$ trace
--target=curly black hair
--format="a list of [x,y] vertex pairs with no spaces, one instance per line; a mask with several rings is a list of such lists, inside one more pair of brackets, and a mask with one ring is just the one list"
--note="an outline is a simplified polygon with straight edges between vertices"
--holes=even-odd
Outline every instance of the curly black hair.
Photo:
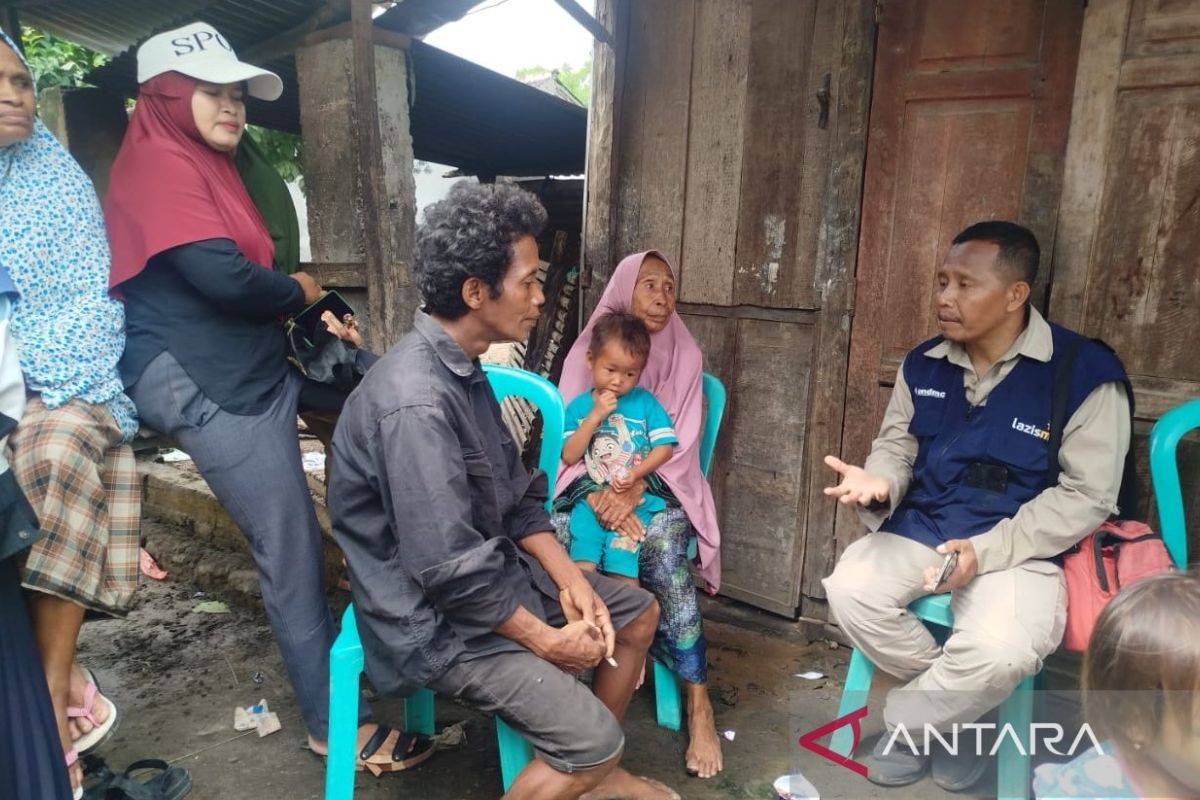
[[454,184],[445,198],[427,207],[415,241],[414,274],[423,298],[426,312],[449,319],[458,319],[469,311],[462,298],[462,286],[469,277],[477,277],[489,286],[493,298],[500,296],[503,281],[513,257],[513,243],[522,236],[540,234],[546,223],[547,213],[534,195],[511,184],[482,184],[464,180]]

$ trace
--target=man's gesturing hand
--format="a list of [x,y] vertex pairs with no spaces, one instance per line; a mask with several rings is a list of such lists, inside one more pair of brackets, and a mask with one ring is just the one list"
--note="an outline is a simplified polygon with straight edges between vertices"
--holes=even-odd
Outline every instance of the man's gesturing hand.
[[871,474],[859,467],[850,465],[831,455],[827,455],[824,459],[825,463],[841,475],[841,481],[837,486],[824,488],[824,494],[838,499],[840,503],[848,505],[855,503],[864,506],[886,501],[890,493],[890,485],[886,480]]

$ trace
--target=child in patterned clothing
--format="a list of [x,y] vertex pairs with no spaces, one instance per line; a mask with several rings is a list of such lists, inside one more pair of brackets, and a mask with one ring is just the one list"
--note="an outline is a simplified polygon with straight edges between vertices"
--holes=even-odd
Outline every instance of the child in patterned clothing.
[[[609,485],[617,493],[627,491],[669,460],[678,441],[669,415],[650,392],[636,385],[650,353],[650,335],[644,323],[630,313],[609,313],[595,323],[586,360],[592,372],[594,389],[575,397],[566,408],[566,438],[562,458],[568,466],[584,459],[589,476],[597,485]],[[586,501],[577,501],[571,511],[571,556],[583,569],[600,569],[611,576],[637,584],[639,542],[614,531],[605,531]],[[636,512],[644,526],[653,514],[666,509],[665,500],[647,490]]]
[[1121,591],[1105,608],[1096,621],[1083,666],[1084,717],[1103,744],[1064,764],[1045,764],[1036,769],[1033,793],[1040,800],[1056,798],[1158,798],[1178,800],[1200,797],[1200,576],[1194,573],[1169,573],[1140,580]]

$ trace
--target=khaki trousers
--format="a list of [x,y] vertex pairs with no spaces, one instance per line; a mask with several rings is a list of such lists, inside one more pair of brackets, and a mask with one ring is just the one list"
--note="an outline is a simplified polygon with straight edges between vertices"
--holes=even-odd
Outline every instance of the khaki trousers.
[[1043,659],[1058,647],[1066,624],[1066,588],[1062,570],[1048,561],[1032,560],[1011,569],[978,575],[970,584],[951,593],[954,630],[941,647],[922,622],[906,609],[911,602],[927,594],[922,585],[924,568],[939,565],[944,557],[928,546],[898,535],[879,531],[859,539],[846,549],[832,573],[823,582],[834,618],[853,645],[881,669],[908,683],[889,692],[883,715],[889,730],[903,723],[915,735],[926,723],[944,731],[952,725],[973,722],[1003,701],[1024,677],[1040,671]]

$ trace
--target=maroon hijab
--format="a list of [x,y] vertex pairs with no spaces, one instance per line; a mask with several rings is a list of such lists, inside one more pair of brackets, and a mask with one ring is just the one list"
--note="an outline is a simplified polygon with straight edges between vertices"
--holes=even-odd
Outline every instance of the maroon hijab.
[[176,72],[167,72],[142,83],[135,110],[112,169],[109,188],[104,205],[105,219],[112,252],[110,290],[140,273],[152,256],[182,244],[216,238],[231,239],[248,259],[266,268],[273,268],[274,244],[260,214],[251,199],[231,157],[207,146],[195,124],[191,106],[196,80]]

